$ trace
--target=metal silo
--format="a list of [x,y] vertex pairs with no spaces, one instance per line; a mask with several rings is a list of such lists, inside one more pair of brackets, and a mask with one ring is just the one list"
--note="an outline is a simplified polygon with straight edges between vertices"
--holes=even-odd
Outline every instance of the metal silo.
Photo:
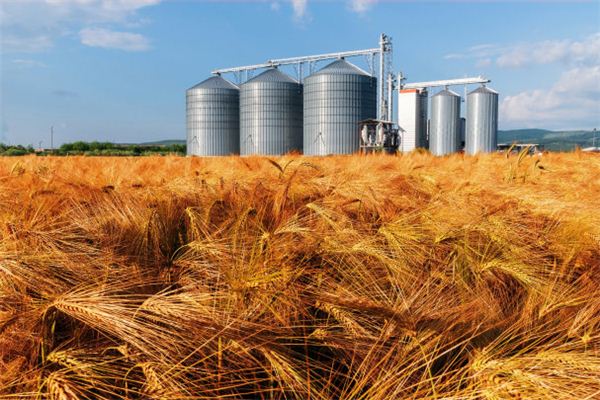
[[333,62],[317,72],[307,77],[304,82],[304,155],[350,154],[359,151],[359,134],[358,121],[377,117],[377,89],[376,78],[371,76],[366,72],[342,59]]
[[429,148],[430,152],[435,155],[443,155],[453,153],[458,151],[460,143],[460,96],[452,91],[446,89],[441,91],[432,97],[431,102],[431,116],[430,125]]
[[467,97],[467,115],[465,145],[466,152],[470,154],[495,152],[497,145],[498,117],[498,93],[486,87],[481,87],[469,93]]
[[276,69],[270,69],[241,85],[240,90],[240,155],[258,154],[265,155],[280,155],[294,150],[302,151],[302,138],[303,108],[302,85],[293,79]]
[[187,90],[186,94],[187,112],[187,154],[201,156],[219,156],[239,153],[239,91],[238,87],[219,76],[213,76]]

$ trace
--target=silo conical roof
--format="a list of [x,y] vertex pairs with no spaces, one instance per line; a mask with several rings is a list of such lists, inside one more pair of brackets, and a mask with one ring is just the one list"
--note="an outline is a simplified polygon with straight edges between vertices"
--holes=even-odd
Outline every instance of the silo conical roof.
[[232,83],[217,75],[218,76],[213,76],[199,83],[191,88],[189,89],[227,89],[238,90],[238,87]]
[[285,74],[276,68],[270,68],[263,72],[257,76],[247,81],[246,83],[261,82],[278,82],[299,83],[289,76]]
[[313,74],[311,76],[326,74],[329,75],[358,75],[371,76],[370,74],[358,67],[348,62],[343,59],[339,59],[329,64]]
[[468,93],[469,95],[472,94],[478,93],[491,94],[497,94],[499,93],[485,86],[482,86]]
[[437,93],[433,96],[431,97],[442,96],[453,96],[460,97],[460,95],[455,92],[448,89],[446,89]]

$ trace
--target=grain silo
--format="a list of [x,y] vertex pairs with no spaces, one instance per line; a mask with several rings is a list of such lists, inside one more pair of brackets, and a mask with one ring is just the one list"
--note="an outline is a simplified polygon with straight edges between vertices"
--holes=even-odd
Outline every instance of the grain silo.
[[239,91],[238,87],[219,76],[213,76],[186,91],[187,117],[187,154],[199,156],[219,156],[239,153]]
[[302,93],[302,85],[277,69],[271,68],[240,86],[240,155],[247,155],[257,154],[264,155],[281,155],[294,150],[301,151],[302,147],[303,100]]
[[304,84],[304,155],[350,154],[359,151],[359,131],[358,122],[370,118],[377,118],[377,88],[376,79],[364,71],[340,58],[305,79]]
[[458,151],[460,142],[460,97],[461,96],[447,89],[439,92],[431,98],[431,113],[429,143],[429,149],[432,154],[437,155],[443,155],[453,153]]
[[498,92],[483,86],[469,93],[467,97],[467,115],[465,145],[465,149],[468,154],[484,153],[495,152],[497,145],[498,115]]

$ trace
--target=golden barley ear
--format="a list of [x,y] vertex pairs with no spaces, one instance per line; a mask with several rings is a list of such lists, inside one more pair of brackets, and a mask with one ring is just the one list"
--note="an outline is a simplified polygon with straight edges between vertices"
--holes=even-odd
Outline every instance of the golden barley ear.
[[98,157],[0,159],[0,399],[287,399],[354,400],[413,399],[596,398],[600,392],[600,217],[598,210],[600,158],[584,153],[544,153],[543,164],[525,153],[437,157],[420,150],[399,156],[347,156],[304,159],[296,154],[270,159],[258,157],[189,158],[167,157],[112,158]]

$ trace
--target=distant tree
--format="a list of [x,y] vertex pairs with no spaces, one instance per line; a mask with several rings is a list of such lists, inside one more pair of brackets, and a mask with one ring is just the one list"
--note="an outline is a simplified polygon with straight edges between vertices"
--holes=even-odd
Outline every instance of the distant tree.
[[185,154],[186,152],[186,145],[184,144],[173,144],[169,147],[171,147],[171,152]]
[[90,145],[86,142],[81,141],[77,141],[73,143],[72,142],[73,150],[74,151],[79,152],[83,152],[91,150],[90,149]]
[[11,147],[7,149],[7,150],[3,152],[3,155],[8,156],[22,156],[28,154],[27,150],[23,148],[21,147],[23,146],[19,146],[17,147]]
[[88,156],[96,156],[100,155],[109,156],[128,156],[157,155],[173,154],[185,155],[187,147],[183,144],[157,145],[120,144],[108,142],[101,142],[95,141],[91,142],[77,141],[70,143],[66,143],[61,146],[55,154],[63,155],[72,154],[84,154]]
[[91,141],[93,142],[89,143],[89,151],[94,151],[103,149],[102,148],[101,143],[100,143],[96,141]]
[[60,153],[65,153],[70,152],[74,150],[73,145],[73,143],[65,143],[60,146],[58,150],[59,150]]

